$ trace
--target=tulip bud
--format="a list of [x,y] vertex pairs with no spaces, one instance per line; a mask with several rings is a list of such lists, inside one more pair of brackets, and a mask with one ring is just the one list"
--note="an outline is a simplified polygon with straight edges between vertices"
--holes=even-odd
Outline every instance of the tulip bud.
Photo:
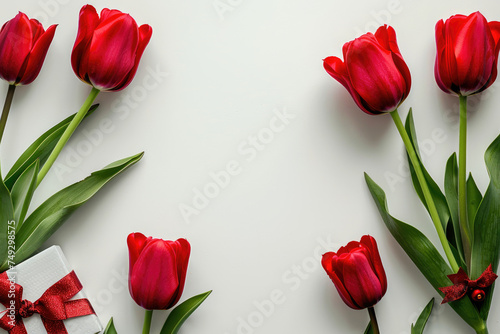
[[392,27],[385,25],[379,28],[375,34],[368,33],[343,45],[343,61],[337,57],[327,57],[324,61],[324,69],[347,89],[356,103],[364,112],[374,115],[392,112],[405,100],[409,93],[411,86],[411,78],[409,70],[401,55],[397,44],[395,31]]
[[52,25],[45,31],[42,25],[35,19],[29,19],[24,13],[20,12],[14,18],[4,24],[0,32],[0,77],[8,82],[12,85],[26,85],[34,81],[39,74],[49,47],[55,34],[56,25]]
[[118,91],[129,85],[135,75],[141,57],[152,35],[152,28],[148,25],[138,26],[134,19],[129,15],[116,10],[103,9],[100,18],[93,6],[87,5],[80,10],[79,28],[71,57],[71,61],[74,72],[82,81],[102,91]]
[[385,273],[378,250],[375,239],[370,236],[366,235],[362,237],[360,242],[353,241],[342,247],[336,252],[329,252],[323,255],[322,261],[322,265],[328,275],[334,284],[340,296],[346,305],[354,309],[362,309],[371,307],[377,303],[383,296],[387,289],[387,281]]
[[183,291],[190,252],[190,245],[188,241],[184,239],[179,239],[176,241],[167,241],[150,237],[147,237],[140,233],[132,233],[127,237],[127,242],[129,250],[129,290],[132,297],[137,304],[147,310],[169,309],[177,303],[181,296]]
[[468,16],[460,15],[451,16],[445,23],[442,19],[437,23],[435,28],[437,52],[434,71],[437,84],[444,92],[460,96],[467,96],[481,92],[493,84],[497,76],[497,63],[500,45],[500,22],[487,22],[482,13],[476,12]]

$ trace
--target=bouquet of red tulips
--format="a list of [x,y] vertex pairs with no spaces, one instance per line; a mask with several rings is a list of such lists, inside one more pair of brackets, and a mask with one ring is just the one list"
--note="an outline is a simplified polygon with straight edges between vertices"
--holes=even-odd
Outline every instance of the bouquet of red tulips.
[[[445,167],[444,192],[435,182],[422,163],[411,108],[404,124],[398,113],[398,108],[410,93],[411,81],[410,71],[398,47],[394,28],[382,25],[374,34],[368,33],[344,45],[343,50],[344,61],[336,57],[327,57],[324,61],[325,70],[346,88],[358,106],[366,113],[372,115],[390,114],[405,146],[412,179],[415,190],[427,211],[438,235],[446,259],[442,257],[435,245],[418,229],[391,216],[388,210],[384,191],[365,173],[366,182],[384,222],[390,232],[429,282],[443,298],[442,303],[447,303],[478,333],[488,333],[487,323],[499,261],[500,249],[500,153],[500,136],[496,138],[486,151],[485,160],[491,182],[485,192],[480,191],[471,174],[467,177],[466,161],[467,133],[467,97],[480,93],[492,85],[497,76],[497,64],[500,47],[500,22],[488,22],[481,13],[477,12],[468,16],[456,15],[438,22],[435,27],[437,52],[434,71],[437,84],[440,89],[459,98],[460,116],[458,162],[455,152],[450,157]],[[323,265],[335,284],[345,302],[353,308],[370,308],[382,297],[387,283],[379,259],[372,262],[365,259],[379,258],[374,243],[364,237],[359,245],[351,244],[335,253],[324,255]],[[426,308],[422,319],[424,324],[430,308]],[[372,330],[378,333],[378,329],[373,321]],[[421,333],[423,326],[418,330],[411,333]]]
[[[68,218],[77,209],[86,202],[109,181],[142,158],[143,152],[115,162],[94,173],[87,178],[56,193],[43,203],[29,215],[27,215],[34,192],[45,177],[66,144],[80,123],[96,109],[92,104],[100,91],[116,91],[125,88],[134,77],[141,57],[152,35],[152,28],[148,25],[138,26],[132,17],[117,10],[103,9],[100,18],[94,7],[87,5],[80,10],[80,19],[78,32],[71,56],[71,64],[76,75],[84,82],[92,86],[90,94],[77,113],[68,117],[44,133],[32,143],[18,159],[4,177],[0,177],[0,272],[13,267],[33,254]],[[56,30],[55,24],[45,31],[37,20],[28,18],[24,13],[19,13],[16,17],[4,24],[0,32],[0,77],[9,83],[7,96],[0,121],[0,141],[4,132],[15,91],[18,86],[27,85],[34,81],[40,71]]]

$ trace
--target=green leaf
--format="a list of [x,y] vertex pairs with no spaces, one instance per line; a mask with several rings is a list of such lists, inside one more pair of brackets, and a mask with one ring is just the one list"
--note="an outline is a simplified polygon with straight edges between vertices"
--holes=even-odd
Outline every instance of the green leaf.
[[[79,182],[69,186],[53,195],[37,208],[25,221],[21,228],[17,231],[16,238],[16,264],[27,258],[41,246],[68,218],[75,210],[85,203],[113,178],[138,161],[142,158],[143,152],[131,157],[117,161],[107,166],[103,169],[95,172],[85,179]],[[0,269],[0,271],[5,269],[5,262]]]
[[176,334],[184,322],[200,305],[210,294],[212,291],[210,291],[197,295],[185,301],[172,310],[165,322],[159,334]]
[[429,302],[424,308],[419,317],[414,325],[412,323],[411,330],[411,334],[423,334],[424,329],[432,310],[434,302],[434,298],[432,298]]
[[[41,168],[64,132],[71,121],[76,114],[73,114],[48,130],[32,143],[18,159],[7,174],[5,178],[5,183],[8,189],[11,190],[14,184],[27,168],[34,163],[34,161],[38,159]],[[97,109],[98,105],[93,105],[85,117],[87,117],[93,113]]]
[[[435,247],[424,234],[412,226],[398,220],[391,216],[388,211],[386,201],[386,196],[383,190],[365,173],[365,179],[379,211],[385,224],[393,236],[424,276],[439,294],[443,295],[439,288],[451,285],[453,284],[446,276],[453,273],[452,270],[442,257]],[[484,322],[480,317],[476,309],[469,298],[463,298],[448,304],[473,328],[480,328],[484,326]]]
[[449,208],[453,228],[453,232],[454,238],[453,243],[458,251],[460,255],[462,262],[464,262],[465,258],[459,222],[458,195],[458,165],[457,160],[456,153],[453,153],[447,161],[445,173],[444,186],[446,197],[447,204]]
[[14,231],[15,234],[15,223],[11,223],[14,221],[14,210],[12,202],[11,195],[0,176],[0,260],[2,263],[7,261],[8,249],[8,236],[10,231]]
[[474,222],[477,211],[481,202],[483,198],[481,193],[476,184],[471,173],[467,180],[467,207],[468,219],[470,227],[472,234],[471,238],[473,238],[474,226]]
[[[437,184],[432,178],[423,165],[418,146],[418,142],[415,129],[412,112],[411,108],[405,121],[405,127],[413,146],[417,154],[420,165],[435,205],[444,231],[447,231],[447,224],[450,219],[450,214],[446,198]],[[408,163],[413,184],[416,192],[427,211],[429,211],[419,182],[413,166],[409,158],[408,159]]]
[[[500,245],[500,146],[500,136],[498,136],[488,148],[485,154],[485,159],[486,165],[490,178],[490,182],[483,199],[480,204],[475,217],[474,224],[474,234],[471,259],[471,269],[470,273],[471,279],[477,279],[491,263],[494,272],[497,272],[499,259]],[[491,303],[493,292],[493,285],[488,293],[487,293],[480,310],[483,319],[487,319]]]
[[364,332],[364,334],[373,334],[373,330],[371,321],[370,321],[367,326]]
[[16,222],[16,228],[18,229],[21,227],[29,207],[34,192],[36,188],[36,180],[39,168],[38,160],[34,160],[36,161],[28,167],[21,175],[17,180],[12,189],[11,195],[14,209],[14,218]]
[[108,323],[105,329],[102,334],[117,334],[117,332],[114,326],[113,318],[111,318]]

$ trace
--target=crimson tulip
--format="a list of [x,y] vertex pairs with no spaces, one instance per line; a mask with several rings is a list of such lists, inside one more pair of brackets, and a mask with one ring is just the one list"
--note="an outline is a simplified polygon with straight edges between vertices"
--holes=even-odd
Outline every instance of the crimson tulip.
[[80,12],[78,32],[71,56],[72,67],[76,75],[83,81],[102,91],[117,91],[127,87],[135,75],[141,57],[152,35],[152,28],[146,24],[139,27],[134,19],[129,15],[118,10],[102,9],[100,17],[92,5],[85,5]]
[[0,77],[8,82],[12,85],[26,85],[34,81],[38,75],[41,69],[49,47],[53,39],[57,25],[52,25],[45,31],[41,23],[35,19],[29,19],[26,14],[19,12],[15,17],[4,24],[0,31]]
[[345,247],[341,247],[337,252],[329,252],[324,254],[322,258],[322,265],[328,275],[333,282],[339,294],[344,302],[350,307],[354,309],[360,309],[369,308],[376,304],[384,295],[387,289],[387,280],[375,239],[368,235],[366,235],[361,238],[360,242],[354,241],[348,243]]
[[183,291],[190,252],[190,245],[188,241],[184,239],[179,239],[176,241],[168,241],[151,237],[147,237],[140,233],[132,233],[127,237],[127,242],[129,250],[129,290],[132,297],[137,304],[147,310],[153,310],[168,309],[172,307],[177,303],[181,296]]
[[356,103],[364,112],[374,115],[392,112],[405,100],[409,93],[411,86],[411,79],[410,72],[401,54],[397,44],[395,31],[391,26],[383,25],[374,34],[370,33],[365,34],[343,45],[343,53],[344,61],[337,57],[327,57],[324,61],[324,69],[347,89]]
[[481,92],[493,84],[497,76],[497,63],[500,46],[500,22],[493,21],[488,22],[481,13],[475,12],[468,16],[462,15],[453,15],[445,22],[441,20],[437,22],[435,29],[437,52],[434,71],[437,84],[444,92],[461,96],[467,96]]

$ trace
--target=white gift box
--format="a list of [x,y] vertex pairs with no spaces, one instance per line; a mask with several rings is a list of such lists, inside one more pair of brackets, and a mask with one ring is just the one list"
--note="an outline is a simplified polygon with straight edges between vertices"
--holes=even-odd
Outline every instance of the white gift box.
[[[24,261],[8,271],[10,277],[15,277],[15,282],[23,287],[23,293],[22,298],[33,302],[40,298],[45,291],[72,271],[72,270],[63,253],[59,246],[53,246]],[[63,321],[68,334],[94,334],[99,332],[103,329],[98,317],[94,314],[67,319]],[[30,317],[22,319],[28,333],[45,334],[47,332],[39,315],[35,314]],[[81,291],[70,300],[82,299],[86,298],[85,294]]]

